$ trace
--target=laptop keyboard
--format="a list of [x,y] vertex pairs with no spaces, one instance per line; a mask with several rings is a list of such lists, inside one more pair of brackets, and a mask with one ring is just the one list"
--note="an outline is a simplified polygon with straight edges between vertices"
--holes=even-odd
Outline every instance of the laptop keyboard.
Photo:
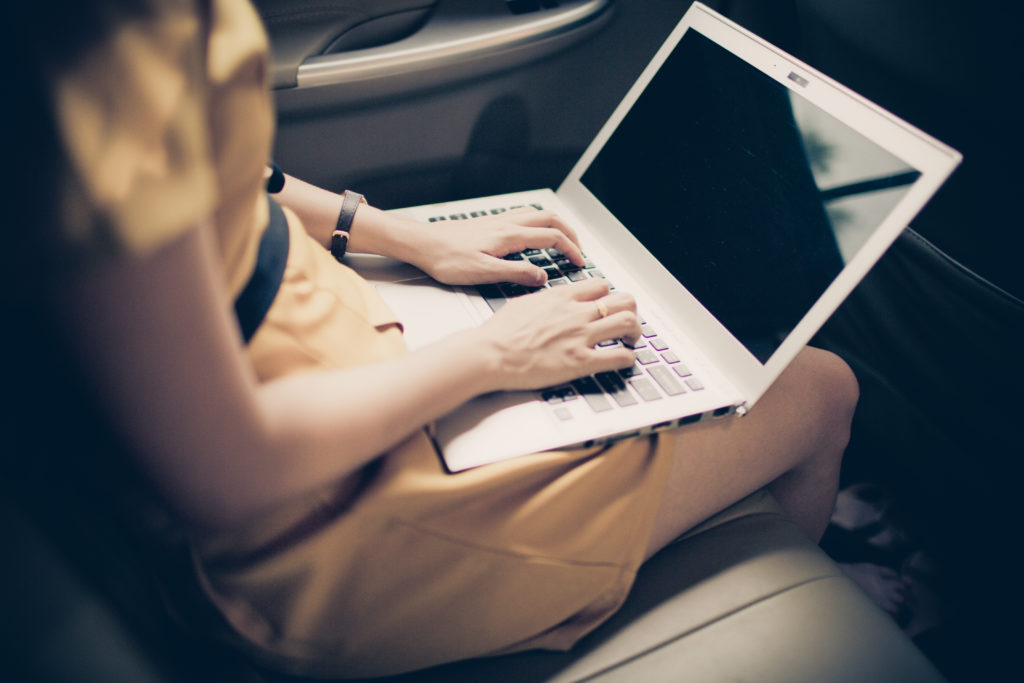
[[[641,317],[643,336],[633,346],[637,359],[631,367],[615,371],[604,372],[574,380],[567,384],[542,389],[539,393],[541,399],[554,407],[556,416],[564,420],[572,419],[571,412],[560,404],[580,398],[585,401],[591,410],[598,413],[616,409],[625,409],[640,404],[704,389],[703,383],[658,334],[654,328]],[[624,344],[621,340],[609,340],[598,345],[604,347]]]
[[[642,336],[633,346],[637,358],[632,367],[616,371],[604,372],[580,378],[568,383],[543,389],[538,392],[539,398],[552,406],[557,417],[563,420],[571,420],[572,414],[564,404],[581,399],[596,413],[624,408],[704,389],[703,383],[668,345],[653,326],[641,317]],[[527,287],[512,283],[480,285],[476,288],[493,311],[498,311],[509,299],[552,287],[563,286],[571,282],[597,277],[607,279],[603,272],[587,257],[582,268],[575,265],[566,257],[555,249],[529,249],[522,252],[506,255],[507,260],[526,260],[546,270],[549,279],[544,287]],[[608,340],[597,345],[603,347],[623,345],[622,340]],[[608,282],[613,291],[615,286]]]

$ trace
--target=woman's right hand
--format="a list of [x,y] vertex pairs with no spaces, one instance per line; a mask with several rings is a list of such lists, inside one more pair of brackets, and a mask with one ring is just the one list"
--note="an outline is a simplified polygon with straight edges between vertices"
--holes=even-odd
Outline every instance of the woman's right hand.
[[511,300],[474,333],[481,336],[486,352],[492,353],[493,383],[491,390],[535,389],[562,383],[589,374],[629,367],[635,360],[634,350],[625,346],[595,347],[599,342],[620,338],[629,343],[641,336],[634,297],[620,292],[610,293],[607,283],[597,278],[559,287],[547,289]]

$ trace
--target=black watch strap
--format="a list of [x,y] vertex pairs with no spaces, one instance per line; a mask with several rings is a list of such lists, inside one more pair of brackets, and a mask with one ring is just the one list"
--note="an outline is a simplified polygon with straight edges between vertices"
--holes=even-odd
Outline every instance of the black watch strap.
[[349,239],[351,226],[356,212],[360,205],[366,201],[363,195],[346,189],[343,195],[343,202],[331,240],[331,253],[338,261],[342,260],[346,252]]

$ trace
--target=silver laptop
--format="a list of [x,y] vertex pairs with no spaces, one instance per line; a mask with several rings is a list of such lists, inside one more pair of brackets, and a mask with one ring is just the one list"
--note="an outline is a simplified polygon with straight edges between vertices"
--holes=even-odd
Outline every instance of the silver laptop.
[[[745,415],[951,173],[962,157],[954,150],[900,120],[699,3],[693,4],[556,192],[540,190],[404,209],[402,213],[430,223],[500,213],[522,205],[553,209],[569,221],[579,235],[588,265],[580,270],[545,251],[516,255],[549,269],[549,285],[601,276],[614,288],[634,294],[645,328],[634,367],[532,392],[502,392],[479,397],[437,422],[434,434],[447,470],[454,472],[544,450],[592,444],[679,426],[707,418]],[[487,319],[506,297],[529,293],[517,287],[452,288],[436,283],[411,266],[376,257],[357,257],[352,262],[375,286],[405,325],[406,342],[413,349]]]

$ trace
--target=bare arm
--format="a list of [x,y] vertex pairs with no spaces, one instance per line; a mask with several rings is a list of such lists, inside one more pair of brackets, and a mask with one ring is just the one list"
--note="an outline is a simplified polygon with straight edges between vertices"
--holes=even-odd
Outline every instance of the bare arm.
[[[556,248],[579,266],[583,261],[577,236],[570,226],[554,212],[529,209],[509,212],[500,216],[432,224],[426,224],[364,204],[356,213],[348,247],[352,253],[368,253],[389,256],[417,266],[438,280],[450,284],[475,284],[507,281],[529,286],[543,285],[546,280],[544,271],[526,261],[505,261],[500,257],[529,248]],[[277,199],[299,216],[311,236],[327,249],[341,207],[342,196],[287,175],[285,184]]]
[[[632,363],[630,352],[593,349],[598,340],[639,333],[632,300],[617,293],[606,298],[612,316],[598,320],[593,300],[607,295],[607,287],[596,281],[524,298],[482,327],[455,335],[426,349],[371,366],[356,369],[304,374],[260,385],[246,362],[225,291],[220,286],[212,237],[207,226],[202,226],[143,261],[124,261],[102,266],[79,277],[62,290],[67,331],[81,351],[81,362],[89,370],[114,421],[168,499],[193,523],[204,526],[228,526],[354,471],[420,427],[477,394],[501,388],[534,387]],[[536,318],[565,320],[559,323],[528,322]],[[539,307],[551,315],[534,316]]]

